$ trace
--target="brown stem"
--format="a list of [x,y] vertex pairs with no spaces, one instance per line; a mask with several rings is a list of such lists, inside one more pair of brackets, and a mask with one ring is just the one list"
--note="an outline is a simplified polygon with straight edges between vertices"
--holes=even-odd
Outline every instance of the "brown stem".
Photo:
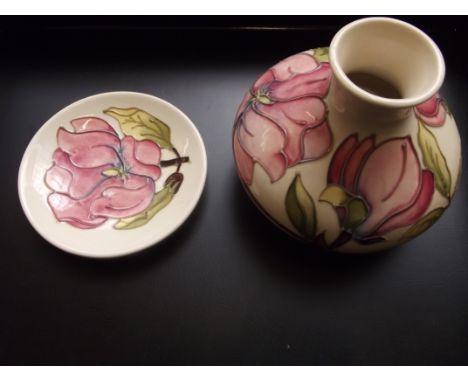
[[190,162],[189,161],[189,157],[185,156],[186,157],[180,157],[179,155],[179,157],[168,160],[161,160],[160,162],[160,166],[163,167],[167,167],[175,165],[177,165],[179,169],[182,163]]

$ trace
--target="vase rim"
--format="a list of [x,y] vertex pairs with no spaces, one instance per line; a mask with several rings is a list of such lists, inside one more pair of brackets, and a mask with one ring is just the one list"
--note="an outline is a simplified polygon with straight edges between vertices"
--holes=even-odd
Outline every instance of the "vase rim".
[[[402,108],[415,106],[426,101],[436,94],[442,85],[445,77],[445,64],[443,56],[440,50],[436,44],[428,35],[418,28],[406,22],[397,19],[386,17],[369,17],[357,20],[346,25],[339,30],[334,36],[330,45],[329,54],[330,63],[335,77],[348,91],[363,100],[383,107],[392,108]],[[402,31],[413,34],[413,36],[419,38],[421,42],[427,44],[428,51],[431,56],[435,70],[431,73],[432,81],[416,94],[407,97],[399,98],[387,98],[368,92],[354,83],[345,72],[338,58],[338,53],[343,37],[349,34],[353,30],[366,24],[372,24],[391,25],[399,27]]]

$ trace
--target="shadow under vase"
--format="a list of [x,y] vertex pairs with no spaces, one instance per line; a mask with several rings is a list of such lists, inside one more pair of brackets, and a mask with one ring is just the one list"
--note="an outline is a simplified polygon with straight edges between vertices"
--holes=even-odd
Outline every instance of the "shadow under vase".
[[397,251],[391,249],[375,253],[359,254],[351,254],[332,252],[293,237],[273,222],[257,207],[256,203],[243,186],[234,169],[232,178],[231,195],[233,218],[238,231],[237,235],[247,242],[249,249],[248,253],[254,257],[258,262],[272,271],[285,277],[308,283],[313,279],[317,282],[324,281],[328,283],[341,282],[352,279],[362,277],[367,273],[384,265]]

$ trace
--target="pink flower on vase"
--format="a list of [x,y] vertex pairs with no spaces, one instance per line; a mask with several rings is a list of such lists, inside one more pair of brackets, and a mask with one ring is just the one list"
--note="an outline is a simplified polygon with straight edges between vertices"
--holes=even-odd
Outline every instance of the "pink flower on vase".
[[323,98],[328,91],[331,77],[330,65],[326,62],[319,63],[313,56],[307,53],[300,53],[284,60],[274,66],[258,78],[244,98],[239,109],[234,128],[233,147],[239,173],[242,179],[248,184],[252,182],[254,163],[260,163],[272,182],[279,180],[284,174],[287,168],[302,162],[319,159],[329,152],[332,142],[332,135],[326,119],[326,108]]
[[[367,213],[363,220],[358,225],[354,227],[353,236],[356,240],[364,242],[379,239],[383,235],[395,229],[413,224],[422,217],[431,202],[434,191],[434,177],[431,171],[422,169],[410,137],[388,139],[376,146],[374,135],[359,142],[356,133],[343,141],[336,151],[330,164],[328,175],[328,183],[339,186],[354,198],[361,200],[366,205]],[[343,207],[337,207],[337,212],[342,226],[349,218],[347,209]]]
[[53,191],[48,197],[48,203],[57,219],[79,228],[94,228],[102,224],[109,218],[122,218],[138,214],[148,207],[155,192],[155,182],[161,174],[159,164],[161,153],[159,146],[150,140],[137,141],[131,135],[120,139],[114,129],[103,119],[92,117],[85,117],[70,121],[75,132],[71,132],[61,127],[57,132],[57,142],[59,147],[53,154],[54,165],[46,172],[45,181],[48,187]]
[[438,93],[427,101],[415,107],[415,113],[418,118],[427,125],[433,127],[438,127],[442,126],[445,122],[447,112],[446,107],[443,100]]

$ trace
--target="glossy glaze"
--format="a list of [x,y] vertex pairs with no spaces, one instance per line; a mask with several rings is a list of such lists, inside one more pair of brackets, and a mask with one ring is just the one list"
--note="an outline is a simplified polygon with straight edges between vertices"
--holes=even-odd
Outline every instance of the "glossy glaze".
[[[406,241],[425,231],[440,217],[452,198],[460,175],[461,159],[460,140],[454,119],[445,102],[437,92],[443,80],[445,67],[439,50],[425,34],[406,23],[386,18],[371,18],[357,21],[343,28],[335,37],[330,48],[319,48],[292,56],[275,65],[256,80],[242,101],[234,126],[233,145],[235,159],[241,180],[254,201],[270,219],[293,235],[331,249],[347,252],[366,252],[380,250]],[[402,93],[402,98],[385,98],[359,88],[346,74],[351,71],[362,71],[384,78]],[[380,46],[369,50],[369,57],[354,56],[353,45],[358,49],[375,36],[380,36]],[[419,55],[409,54],[407,58],[397,56],[402,48],[409,49],[422,46]],[[417,65],[421,66],[419,75],[412,75],[412,82],[408,82],[408,72],[417,73]],[[391,54],[396,56],[392,62],[383,56]],[[427,80],[428,70],[433,75]]]

